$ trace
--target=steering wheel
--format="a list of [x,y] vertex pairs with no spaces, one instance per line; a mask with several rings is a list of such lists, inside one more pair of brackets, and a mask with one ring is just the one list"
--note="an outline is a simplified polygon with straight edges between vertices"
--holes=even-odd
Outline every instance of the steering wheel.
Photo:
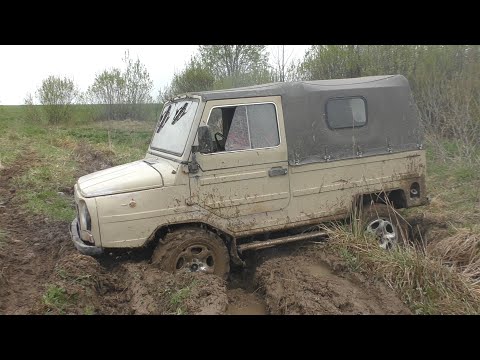
[[[217,146],[220,151],[224,151],[225,149],[226,138],[225,137],[222,133],[218,132],[214,135]],[[217,138],[220,137],[220,139]]]

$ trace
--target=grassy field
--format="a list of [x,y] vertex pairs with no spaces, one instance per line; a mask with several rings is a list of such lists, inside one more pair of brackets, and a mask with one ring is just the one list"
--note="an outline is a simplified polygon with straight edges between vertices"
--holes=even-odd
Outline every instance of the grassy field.
[[[146,152],[155,125],[154,122],[120,121],[89,122],[83,123],[76,121],[64,125],[52,126],[40,121],[28,120],[25,115],[27,107],[21,106],[0,106],[0,163],[2,167],[7,167],[20,157],[25,156],[34,158],[34,166],[30,167],[25,174],[15,180],[18,195],[25,199],[26,210],[57,220],[68,220],[74,217],[74,211],[70,198],[64,195],[73,185],[76,181],[77,177],[85,174],[79,173],[79,162],[103,161],[111,165],[115,165],[128,162],[142,158]],[[75,109],[81,113],[77,118],[83,118],[84,107],[79,107]]]
[[[434,152],[432,147],[427,147],[427,187],[431,202],[429,206],[410,209],[402,212],[405,217],[421,219],[414,225],[414,231],[418,228],[419,237],[427,236],[429,241],[420,248],[409,248],[399,252],[385,253],[363,236],[341,229],[332,234],[331,249],[345,259],[352,271],[361,272],[381,279],[396,290],[404,301],[417,314],[480,313],[480,174],[475,159],[463,159],[457,156],[455,147],[446,142],[441,145],[444,149],[441,156]],[[77,114],[69,124],[54,126],[31,119],[25,106],[0,106],[0,168],[6,168],[27,157],[30,161],[30,165],[23,174],[13,179],[16,195],[20,197],[25,211],[41,215],[53,220],[70,221],[75,215],[70,191],[77,178],[87,171],[95,171],[100,165],[110,166],[141,159],[146,152],[155,125],[154,121],[80,121],[88,110],[83,107],[76,108]],[[64,294],[57,289],[49,289],[47,300],[53,304]],[[6,233],[0,229],[0,248]],[[0,199],[0,204],[8,199]]]

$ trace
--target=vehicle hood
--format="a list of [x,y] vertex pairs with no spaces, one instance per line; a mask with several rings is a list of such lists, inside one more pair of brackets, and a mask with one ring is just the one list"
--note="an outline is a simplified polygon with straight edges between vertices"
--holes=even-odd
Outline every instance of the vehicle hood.
[[78,188],[82,195],[86,197],[92,197],[144,190],[149,189],[156,188],[164,186],[164,182],[161,173],[145,161],[141,160],[99,171],[79,178],[78,181]]

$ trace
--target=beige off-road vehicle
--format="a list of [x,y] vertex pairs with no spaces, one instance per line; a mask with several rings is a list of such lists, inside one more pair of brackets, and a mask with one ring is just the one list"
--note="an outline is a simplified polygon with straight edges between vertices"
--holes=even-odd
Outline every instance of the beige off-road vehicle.
[[425,152],[422,148],[422,137],[408,82],[402,75],[270,84],[235,89],[192,93],[179,96],[165,104],[144,159],[83,176],[76,182],[74,194],[79,216],[71,224],[72,239],[79,252],[91,255],[99,254],[106,248],[134,248],[156,243],[151,262],[171,272],[182,269],[212,273],[225,277],[229,273],[230,262],[241,264],[243,252],[290,242],[315,238],[325,234],[316,224],[347,218],[362,204],[365,230],[376,234],[381,246],[388,248],[406,240],[402,225],[392,220],[390,203],[395,208],[406,208],[426,204],[425,174],[426,166]]

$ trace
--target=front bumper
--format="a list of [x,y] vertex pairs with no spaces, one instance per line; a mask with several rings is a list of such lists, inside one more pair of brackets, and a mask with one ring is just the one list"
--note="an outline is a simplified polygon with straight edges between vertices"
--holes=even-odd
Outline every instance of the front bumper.
[[87,245],[82,241],[79,235],[78,228],[77,223],[78,225],[78,220],[76,217],[72,222],[70,228],[70,232],[72,240],[77,250],[83,254],[93,256],[99,255],[103,253],[103,249],[104,248],[95,246]]

